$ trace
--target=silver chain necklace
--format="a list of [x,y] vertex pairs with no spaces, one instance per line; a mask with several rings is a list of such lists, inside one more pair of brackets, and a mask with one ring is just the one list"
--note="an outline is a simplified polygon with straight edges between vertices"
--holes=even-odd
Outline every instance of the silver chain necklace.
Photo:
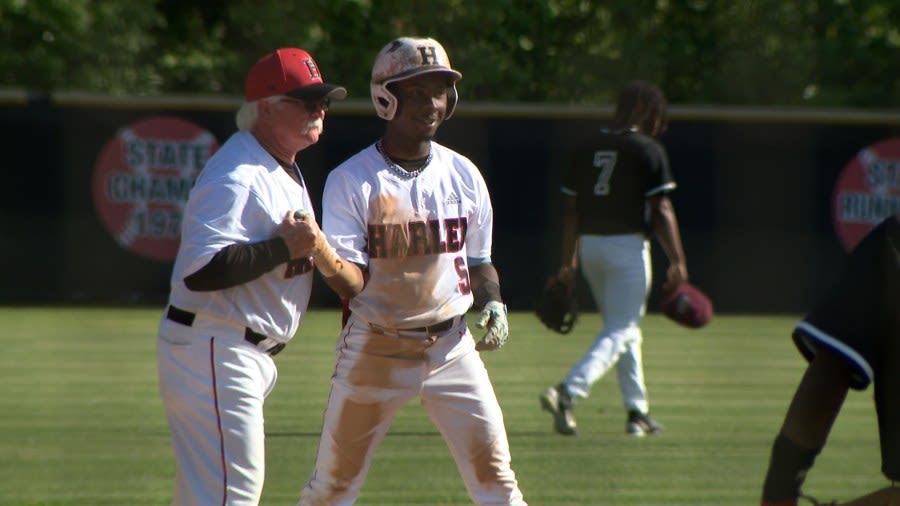
[[411,179],[415,178],[427,168],[432,160],[432,150],[430,150],[422,166],[415,170],[411,171],[406,170],[393,161],[386,153],[383,147],[382,139],[379,139],[375,145],[377,151],[379,152],[391,171],[400,178],[407,179]]

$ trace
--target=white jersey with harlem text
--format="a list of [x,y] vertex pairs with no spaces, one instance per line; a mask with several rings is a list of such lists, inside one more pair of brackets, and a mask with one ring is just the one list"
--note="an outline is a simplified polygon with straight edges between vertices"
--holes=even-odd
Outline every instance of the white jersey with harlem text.
[[183,279],[208,264],[215,254],[229,245],[255,243],[273,238],[277,227],[290,210],[305,210],[314,216],[311,201],[306,188],[296,182],[262,146],[248,132],[237,132],[213,155],[197,178],[184,211],[181,242],[172,273],[170,303],[174,306],[191,312],[201,312],[230,321],[281,341],[288,341],[297,330],[310,297],[312,284],[312,263],[307,259],[287,261],[252,281],[230,288],[208,292],[193,292],[185,286]]
[[323,199],[323,229],[329,241],[343,258],[366,267],[369,275],[364,289],[350,301],[349,307],[353,314],[375,324],[390,328],[414,328],[433,324],[466,312],[473,303],[467,258],[489,259],[492,245],[493,213],[487,186],[478,168],[467,158],[432,141],[431,147],[432,159],[418,175],[412,176],[389,164],[372,144],[341,164],[330,173],[325,184]]

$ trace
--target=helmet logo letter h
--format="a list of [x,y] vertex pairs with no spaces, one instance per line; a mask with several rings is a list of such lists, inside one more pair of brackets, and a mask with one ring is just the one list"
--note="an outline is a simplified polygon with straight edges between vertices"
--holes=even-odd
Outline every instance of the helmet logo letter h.
[[319,71],[314,61],[310,59],[302,60],[308,68],[310,75],[312,79],[319,79],[320,77]]
[[422,59],[422,65],[433,65],[437,63],[437,58],[436,49],[432,46],[419,46],[417,48],[421,55]]

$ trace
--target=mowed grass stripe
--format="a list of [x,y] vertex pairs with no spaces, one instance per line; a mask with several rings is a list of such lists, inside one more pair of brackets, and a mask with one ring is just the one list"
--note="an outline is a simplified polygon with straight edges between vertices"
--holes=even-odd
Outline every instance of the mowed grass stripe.
[[[805,364],[788,337],[798,315],[720,315],[707,327],[698,331],[678,327],[655,313],[647,316],[644,326],[644,361],[653,414],[667,427],[662,435],[640,439],[625,437],[621,399],[613,371],[601,380],[577,409],[580,436],[568,438],[553,434],[550,416],[540,411],[537,396],[546,387],[559,381],[592,341],[603,319],[598,313],[584,313],[571,335],[550,334],[529,311],[510,314],[512,333],[507,348],[484,356],[504,411],[516,472],[531,505],[743,505],[757,503],[769,449]],[[158,395],[155,356],[155,332],[163,308],[0,308],[4,387],[0,393],[0,505],[163,505],[170,499],[174,469],[165,418]],[[312,467],[333,363],[340,314],[331,310],[311,311],[295,341],[277,359],[280,379],[266,406],[267,478],[262,505],[293,505]],[[446,445],[416,401],[402,409],[376,456],[358,505],[416,505],[471,504]],[[871,390],[849,395],[828,444],[807,482],[806,491],[819,499],[848,499],[883,485]]]

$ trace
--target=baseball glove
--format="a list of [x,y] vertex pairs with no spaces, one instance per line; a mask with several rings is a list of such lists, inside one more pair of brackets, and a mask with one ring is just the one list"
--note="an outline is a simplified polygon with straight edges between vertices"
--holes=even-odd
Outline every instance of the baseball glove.
[[535,310],[537,316],[548,329],[561,334],[567,334],[572,330],[577,320],[577,307],[575,297],[575,279],[566,280],[557,276],[550,276],[538,298]]

